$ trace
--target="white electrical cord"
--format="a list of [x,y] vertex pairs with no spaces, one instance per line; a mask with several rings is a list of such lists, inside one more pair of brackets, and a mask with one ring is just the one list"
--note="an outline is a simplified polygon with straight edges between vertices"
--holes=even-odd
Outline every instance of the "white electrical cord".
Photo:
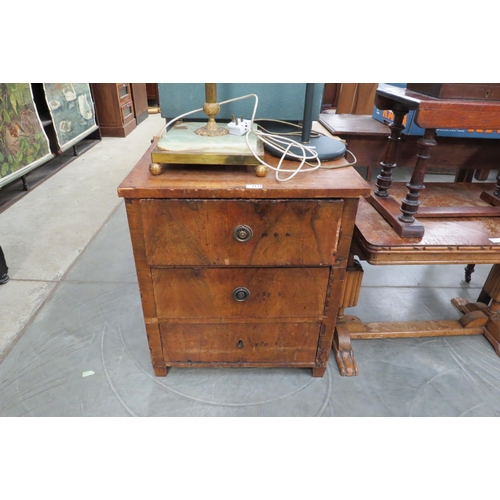
[[[322,165],[315,150],[306,146],[299,142],[292,139],[290,136],[300,135],[297,133],[273,134],[266,131],[254,130],[253,126],[258,105],[258,97],[255,93],[244,96],[235,98],[220,102],[217,104],[222,105],[232,102],[254,97],[255,101],[254,108],[252,113],[250,129],[245,135],[247,146],[257,160],[266,167],[276,172],[276,180],[280,182],[284,182],[291,179],[300,172],[307,172],[316,170],[320,168],[336,168],[336,166],[322,166]],[[277,167],[270,165],[260,158],[252,148],[249,142],[249,136],[250,132],[254,134],[263,142],[283,152]],[[198,112],[203,111],[203,107],[180,115],[168,122],[161,130],[159,134],[160,138],[170,125],[182,118]],[[300,162],[296,168],[292,169],[286,169],[281,167],[286,155],[294,157]],[[290,151],[291,146],[299,149],[301,154],[296,154]],[[288,177],[284,178],[279,177],[280,172],[292,173]],[[293,125],[300,129],[297,125],[291,124],[277,120],[267,120]],[[352,153],[348,151],[354,157],[354,162],[344,166],[354,165],[357,161]],[[302,168],[307,164],[310,168]],[[316,164],[309,163],[314,160]]]

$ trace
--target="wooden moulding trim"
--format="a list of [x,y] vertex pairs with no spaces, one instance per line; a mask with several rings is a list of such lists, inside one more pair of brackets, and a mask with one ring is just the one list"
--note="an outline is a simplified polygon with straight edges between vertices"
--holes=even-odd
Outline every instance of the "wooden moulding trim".
[[[206,191],[201,198],[198,188],[165,188],[160,192],[153,188],[130,186],[132,187],[121,187],[118,192],[119,196],[129,200],[154,198],[165,199],[195,199],[199,200],[222,199],[251,200],[268,199],[285,200],[292,199],[294,200],[302,198],[297,196],[298,192],[279,192],[273,189],[255,189],[255,192],[250,192],[244,187],[222,188],[215,188],[211,191]],[[318,188],[315,192],[313,197],[307,198],[308,200],[321,199],[357,199],[366,197],[368,193],[362,190],[346,192],[334,192],[333,195],[331,190]],[[259,184],[259,178],[255,177],[255,184]]]
[[489,252],[495,253],[500,258],[499,254],[500,248],[499,246],[480,246],[476,247],[468,246],[437,246],[435,247],[430,245],[426,246],[410,246],[404,247],[397,246],[387,247],[389,246],[380,247],[367,243],[362,246],[363,250],[379,254],[387,253],[410,254],[417,254],[426,253],[430,255],[436,255],[448,252],[458,252],[470,254]]
[[[241,317],[211,318],[193,317],[195,318],[174,317],[176,318],[154,318],[150,323],[177,324],[231,324],[270,323],[270,317],[265,317],[260,318],[252,317]],[[324,316],[314,317],[298,317],[289,316],[285,317],[272,317],[272,323],[321,323],[325,318]]]
[[389,252],[385,253],[375,252],[372,253],[365,250],[363,254],[363,260],[372,265],[431,265],[435,264],[439,265],[456,264],[469,264],[473,262],[476,264],[497,264],[500,260],[500,256],[498,252],[490,252],[486,254],[482,253],[470,252],[435,254],[431,256],[422,252],[418,253],[406,253],[404,256]]
[[500,247],[496,245],[486,246],[409,246],[376,246],[367,242],[357,230],[354,240],[354,249],[358,249],[355,253],[362,259],[373,265],[425,264],[467,264],[472,262],[486,264],[495,264],[500,262]]
[[249,362],[194,362],[174,361],[170,360],[165,364],[169,367],[171,366],[176,367],[185,368],[194,367],[192,368],[214,367],[224,367],[229,368],[233,367],[237,368],[246,367],[265,368],[284,367],[307,368],[317,367],[316,362],[271,362],[267,363]]

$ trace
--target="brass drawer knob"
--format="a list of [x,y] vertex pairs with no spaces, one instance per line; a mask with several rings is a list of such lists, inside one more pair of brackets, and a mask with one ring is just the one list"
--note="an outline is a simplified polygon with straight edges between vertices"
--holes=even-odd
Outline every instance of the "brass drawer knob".
[[233,290],[232,294],[233,298],[237,301],[242,302],[248,299],[250,295],[250,291],[247,288],[243,287],[238,287]]
[[239,242],[245,242],[249,241],[252,237],[253,236],[253,232],[251,228],[249,226],[245,225],[239,225],[233,229],[233,237]]

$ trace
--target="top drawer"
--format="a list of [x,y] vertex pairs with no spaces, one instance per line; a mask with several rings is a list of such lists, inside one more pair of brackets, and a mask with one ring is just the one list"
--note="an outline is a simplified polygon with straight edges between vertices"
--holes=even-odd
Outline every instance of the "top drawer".
[[343,200],[158,200],[141,200],[141,207],[146,251],[148,264],[156,266],[209,265],[236,266],[257,265],[261,266],[288,265],[292,266],[311,265],[333,265],[335,258],[339,235],[343,205]]

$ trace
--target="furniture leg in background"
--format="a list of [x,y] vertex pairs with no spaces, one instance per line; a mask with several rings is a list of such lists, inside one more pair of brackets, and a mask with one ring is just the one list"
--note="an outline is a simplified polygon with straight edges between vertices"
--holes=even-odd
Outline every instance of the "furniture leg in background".
[[[395,164],[395,151],[397,140],[389,142],[382,172],[377,178],[377,190],[369,199],[370,203],[380,212],[400,237],[407,238],[421,238],[425,232],[423,224],[416,219],[418,213],[418,218],[441,217],[498,217],[500,213],[500,176],[491,192],[486,191],[480,194],[481,200],[486,201],[490,206],[479,205],[474,207],[465,206],[420,206],[421,192],[424,188],[424,178],[430,158],[430,149],[436,145],[436,130],[443,129],[469,130],[473,129],[488,130],[492,133],[500,128],[500,101],[493,97],[490,89],[475,89],[479,94],[474,99],[462,97],[472,89],[463,84],[452,84],[451,98],[440,98],[408,89],[404,89],[389,85],[382,84],[376,89],[375,105],[378,109],[392,111],[395,116],[394,122],[396,126],[401,124],[401,115],[414,111],[414,124],[424,130],[424,135],[417,140],[418,149],[416,162],[411,180],[407,185],[407,194],[399,203],[388,193],[392,180],[391,171]],[[399,139],[392,131],[391,139]]]
[[8,273],[7,275],[8,269],[4,254],[1,247],[0,248],[0,285],[3,284],[8,283],[6,282],[9,281]]

